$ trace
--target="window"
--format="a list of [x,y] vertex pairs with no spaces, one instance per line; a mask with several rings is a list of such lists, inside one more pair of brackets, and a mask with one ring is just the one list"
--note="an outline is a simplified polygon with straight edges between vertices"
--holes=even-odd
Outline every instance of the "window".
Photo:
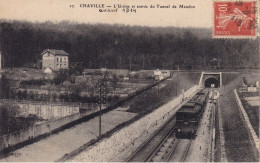
[[60,57],[60,62],[62,62],[62,57]]
[[196,121],[197,119],[197,115],[195,114],[191,114],[190,117],[191,122],[192,121]]
[[188,113],[184,113],[184,121],[189,121],[190,117],[190,114]]
[[66,58],[64,58],[64,62],[66,62]]
[[177,112],[176,116],[177,120],[183,120],[183,113],[179,112]]
[[58,59],[57,57],[57,61],[58,63]]

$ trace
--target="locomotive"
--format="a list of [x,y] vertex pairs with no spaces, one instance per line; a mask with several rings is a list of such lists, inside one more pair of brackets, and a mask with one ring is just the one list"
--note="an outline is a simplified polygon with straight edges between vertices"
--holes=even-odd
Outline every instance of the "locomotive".
[[177,138],[185,138],[194,139],[196,135],[196,134],[199,124],[201,118],[205,109],[207,99],[208,95],[208,92],[205,88],[204,90],[200,90],[196,95],[187,102],[177,111],[176,116],[176,126],[175,131],[174,131]]

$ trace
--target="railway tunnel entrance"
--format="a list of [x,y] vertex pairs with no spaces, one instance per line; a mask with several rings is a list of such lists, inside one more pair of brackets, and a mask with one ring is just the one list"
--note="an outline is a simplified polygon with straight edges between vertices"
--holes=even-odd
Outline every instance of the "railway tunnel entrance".
[[211,77],[211,78],[206,79],[204,83],[204,86],[208,88],[212,87],[213,84],[215,88],[218,88],[220,84],[219,85],[220,82],[215,78]]
[[199,84],[201,88],[206,87],[210,87],[215,86],[213,87],[217,88],[222,86],[222,73],[220,72],[202,72],[201,75],[200,79]]

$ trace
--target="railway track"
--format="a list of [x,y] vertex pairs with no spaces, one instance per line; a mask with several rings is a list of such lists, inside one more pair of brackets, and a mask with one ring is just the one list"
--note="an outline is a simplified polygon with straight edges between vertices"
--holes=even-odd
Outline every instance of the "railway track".
[[171,118],[156,132],[142,145],[125,161],[128,162],[165,162],[169,161],[174,163],[176,159],[177,162],[184,162],[186,158],[190,148],[192,141],[193,140],[187,139],[177,139],[174,134],[174,130],[176,122],[176,117],[175,115]]
[[169,150],[173,150],[171,149],[174,148],[175,136],[174,138],[173,130],[171,130],[162,140],[150,153],[144,161],[151,162],[160,162],[164,160],[168,157]]
[[151,160],[151,158],[160,146],[161,146],[165,139],[169,139],[173,132],[173,127],[175,124],[176,123],[175,116],[174,116],[168,120],[160,129],[156,132],[141,146],[125,161],[130,162],[146,162],[150,160]]
[[190,148],[192,140],[184,139],[176,139],[175,137],[171,137],[169,138],[164,140],[162,144],[164,145],[157,148],[156,147],[156,152],[155,152],[145,161],[152,162],[185,162],[186,158]]
[[175,117],[173,117],[153,135],[140,147],[136,150],[136,152],[131,155],[130,158],[128,158],[127,162],[184,162],[186,158],[190,148],[192,140],[188,139],[177,139],[173,133],[174,129],[175,121]]
[[179,143],[176,145],[175,150],[173,150],[169,157],[168,157],[166,161],[169,162],[185,162],[187,156],[189,152],[190,147],[192,143],[192,139],[179,139]]

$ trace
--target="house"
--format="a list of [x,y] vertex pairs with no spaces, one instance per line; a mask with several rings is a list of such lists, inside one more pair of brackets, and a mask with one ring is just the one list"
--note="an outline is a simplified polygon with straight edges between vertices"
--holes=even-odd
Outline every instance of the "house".
[[162,70],[161,72],[164,78],[171,76],[171,74],[169,70]]
[[248,86],[243,82],[240,88],[238,89],[242,92],[247,92],[248,90]]
[[160,70],[158,69],[154,71],[154,79],[157,80],[161,80],[167,77],[171,76],[171,74],[169,70]]
[[129,81],[130,79],[130,78],[126,76],[123,78],[125,81]]
[[69,54],[63,50],[47,49],[48,50],[44,50],[41,55],[42,55],[42,69],[45,70],[46,68],[50,68],[54,71],[58,71],[64,69],[68,69],[69,67]]
[[43,70],[44,72],[44,73],[48,74],[52,74],[53,71],[52,68],[48,67]]
[[157,80],[162,80],[163,78],[162,71],[158,69],[154,71],[154,79]]
[[257,92],[257,88],[255,84],[251,84],[248,88],[248,92]]

